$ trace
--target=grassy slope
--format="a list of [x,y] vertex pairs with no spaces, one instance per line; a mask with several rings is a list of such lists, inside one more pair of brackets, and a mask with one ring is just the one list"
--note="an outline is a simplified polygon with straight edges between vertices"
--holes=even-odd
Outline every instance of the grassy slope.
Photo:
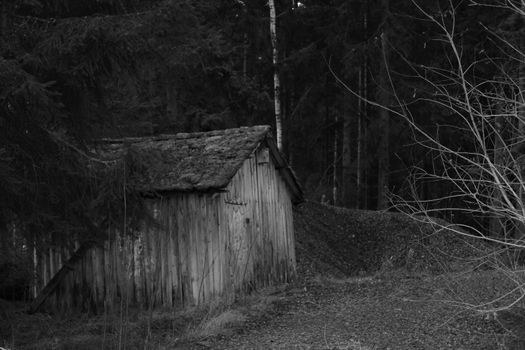
[[480,242],[470,240],[451,232],[442,231],[438,234],[428,225],[418,223],[403,214],[397,213],[345,209],[312,202],[305,202],[296,209],[294,215],[298,269],[300,275],[320,273],[331,273],[335,275],[345,275],[368,274],[382,269],[404,267],[410,270],[426,271],[434,273],[446,272],[461,268],[474,257],[482,254]]

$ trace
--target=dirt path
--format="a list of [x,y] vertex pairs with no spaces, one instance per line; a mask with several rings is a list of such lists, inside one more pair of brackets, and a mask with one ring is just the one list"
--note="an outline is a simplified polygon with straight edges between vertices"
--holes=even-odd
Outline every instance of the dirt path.
[[494,322],[470,313],[460,312],[455,308],[434,300],[442,297],[444,285],[436,285],[436,278],[430,277],[411,278],[407,277],[382,279],[376,277],[344,280],[315,280],[307,284],[305,288],[298,288],[287,292],[277,306],[275,314],[262,319],[254,319],[249,321],[235,333],[222,338],[205,340],[196,345],[194,349],[351,349],[482,349],[491,350],[502,349],[500,331]]

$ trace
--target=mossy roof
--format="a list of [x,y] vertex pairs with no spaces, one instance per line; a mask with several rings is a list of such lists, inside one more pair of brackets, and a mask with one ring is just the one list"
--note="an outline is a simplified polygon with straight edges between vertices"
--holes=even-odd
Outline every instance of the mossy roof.
[[302,201],[302,192],[295,176],[280,153],[275,146],[271,135],[269,126],[253,126],[207,132],[189,133],[183,133],[150,137],[129,138],[105,140],[102,153],[107,158],[121,158],[131,154],[140,168],[135,173],[141,175],[133,179],[142,191],[208,191],[224,189],[242,165],[255,151],[262,143],[266,143],[275,159],[276,164],[292,193],[295,201]]

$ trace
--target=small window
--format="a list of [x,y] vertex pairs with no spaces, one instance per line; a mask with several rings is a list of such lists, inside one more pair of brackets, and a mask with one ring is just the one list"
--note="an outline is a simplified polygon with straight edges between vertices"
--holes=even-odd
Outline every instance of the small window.
[[269,150],[268,148],[264,148],[259,152],[257,161],[259,165],[260,164],[264,164],[269,163],[269,158],[270,158],[269,154]]

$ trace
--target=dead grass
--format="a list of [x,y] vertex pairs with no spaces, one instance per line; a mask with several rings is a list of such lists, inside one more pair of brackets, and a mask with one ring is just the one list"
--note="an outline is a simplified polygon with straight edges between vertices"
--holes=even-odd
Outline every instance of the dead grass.
[[273,310],[275,303],[283,299],[288,286],[280,286],[265,289],[232,303],[220,301],[205,306],[192,308],[182,311],[150,311],[128,310],[126,318],[118,314],[93,316],[84,315],[64,316],[41,314],[30,315],[25,312],[27,305],[23,303],[10,303],[0,299],[0,347],[12,350],[51,349],[55,350],[78,349],[159,349],[187,348],[188,344],[194,344],[218,336],[231,334],[240,328],[247,320],[262,317]]
[[[451,340],[451,345],[469,344],[469,337],[474,337],[479,344],[485,339],[492,339],[489,347],[481,348],[486,350],[511,349],[516,343],[497,322],[497,318],[491,318],[484,314],[470,312],[458,303],[473,304],[489,300],[500,293],[507,279],[496,271],[490,270],[451,273],[437,276],[423,272],[417,273],[403,269],[378,272],[371,276],[348,277],[342,278],[318,274],[306,284],[267,289],[232,303],[218,303],[181,312],[158,311],[153,312],[130,310],[128,319],[122,321],[119,315],[83,316],[59,318],[42,314],[26,315],[22,304],[2,303],[10,321],[3,319],[0,324],[7,329],[2,334],[0,346],[11,349],[172,349],[229,348],[253,344],[259,336],[270,346],[274,342],[305,344],[312,341],[311,334],[316,331],[317,346],[328,349],[381,349],[390,342],[397,345],[391,349],[427,349]],[[435,336],[423,332],[439,333],[440,344]],[[227,339],[238,339],[231,344]],[[410,337],[410,341],[401,338]]]
[[208,338],[219,334],[229,327],[234,327],[240,325],[246,320],[247,316],[241,312],[237,310],[226,310],[218,315],[205,320],[199,324],[200,325],[187,334],[188,337],[198,339]]

